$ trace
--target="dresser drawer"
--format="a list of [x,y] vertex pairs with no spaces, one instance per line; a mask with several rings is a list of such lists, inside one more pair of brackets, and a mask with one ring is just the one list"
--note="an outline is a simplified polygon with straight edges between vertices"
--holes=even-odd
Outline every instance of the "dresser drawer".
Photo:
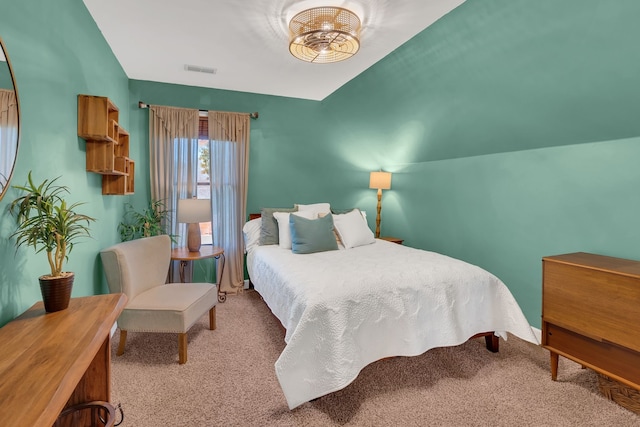
[[636,388],[640,389],[640,353],[608,342],[595,340],[550,323],[544,321],[543,328],[542,346],[553,352],[560,354],[582,364],[588,365],[595,370],[607,374],[612,374],[623,378],[635,384]]
[[636,276],[599,268],[556,262],[550,259],[543,259],[543,320],[589,336],[596,339],[604,338],[609,342],[618,344],[640,352],[640,335],[638,327],[640,323],[640,279]]

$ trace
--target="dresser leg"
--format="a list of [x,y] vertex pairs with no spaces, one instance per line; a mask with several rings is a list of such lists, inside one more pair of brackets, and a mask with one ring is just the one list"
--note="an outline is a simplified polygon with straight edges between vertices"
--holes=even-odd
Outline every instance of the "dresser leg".
[[559,356],[557,353],[551,352],[550,353],[550,361],[551,377],[553,381],[556,381],[557,377],[558,369]]

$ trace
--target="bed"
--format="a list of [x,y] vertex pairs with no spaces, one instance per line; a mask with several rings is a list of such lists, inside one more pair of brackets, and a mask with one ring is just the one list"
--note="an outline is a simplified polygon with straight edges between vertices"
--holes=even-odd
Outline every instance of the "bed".
[[507,340],[507,332],[538,345],[536,337],[516,301],[504,283],[495,276],[479,267],[441,254],[417,249],[378,239],[371,239],[370,243],[346,248],[339,242],[339,249],[300,254],[278,244],[256,244],[256,229],[263,220],[253,215],[245,227],[245,239],[247,250],[247,268],[252,285],[285,328],[285,347],[275,364],[276,374],[290,409],[324,395],[342,389],[352,382],[363,368],[374,361],[388,357],[419,355],[432,348],[458,345],[473,337],[484,335],[495,337],[487,340],[487,345],[497,352],[497,336]]

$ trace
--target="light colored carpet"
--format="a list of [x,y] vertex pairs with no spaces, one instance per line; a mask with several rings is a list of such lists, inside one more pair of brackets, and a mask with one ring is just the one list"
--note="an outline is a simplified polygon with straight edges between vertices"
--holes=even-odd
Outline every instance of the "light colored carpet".
[[125,416],[123,426],[409,426],[640,426],[639,416],[602,397],[598,391],[595,373],[561,357],[558,382],[551,382],[547,351],[511,336],[507,342],[501,340],[499,354],[489,353],[484,346],[484,339],[476,339],[456,347],[431,350],[420,356],[384,359],[366,367],[352,384],[341,390],[289,411],[275,375],[274,364],[284,346],[282,328],[255,291],[249,291],[217,305],[218,330],[208,331],[208,316],[204,316],[189,332],[187,365],[178,365],[177,334],[130,333],[124,356],[115,356],[119,331],[112,338],[112,402],[122,404]]

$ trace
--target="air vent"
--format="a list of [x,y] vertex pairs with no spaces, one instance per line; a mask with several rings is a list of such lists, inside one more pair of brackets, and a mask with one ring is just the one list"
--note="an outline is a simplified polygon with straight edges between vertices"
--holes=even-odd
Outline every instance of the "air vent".
[[187,71],[204,73],[209,74],[214,74],[218,73],[216,68],[206,67],[194,65],[185,64],[184,69]]

